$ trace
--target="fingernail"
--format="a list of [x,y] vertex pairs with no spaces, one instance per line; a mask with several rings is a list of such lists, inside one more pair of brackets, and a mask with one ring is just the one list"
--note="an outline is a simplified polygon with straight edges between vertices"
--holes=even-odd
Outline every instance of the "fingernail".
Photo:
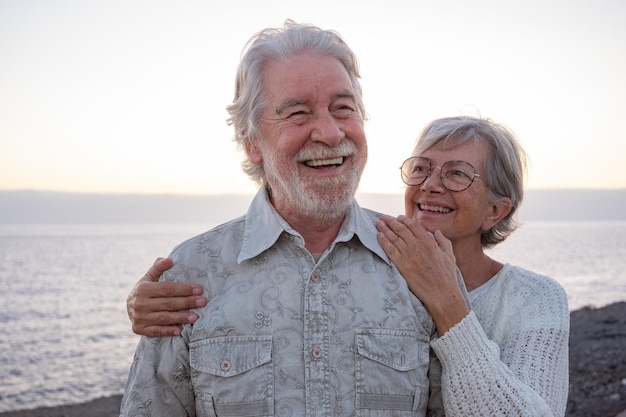
[[188,321],[191,323],[195,322],[198,318],[198,316],[194,314],[192,314],[188,316]]
[[192,291],[192,294],[195,295],[201,295],[203,291],[202,288],[194,287]]

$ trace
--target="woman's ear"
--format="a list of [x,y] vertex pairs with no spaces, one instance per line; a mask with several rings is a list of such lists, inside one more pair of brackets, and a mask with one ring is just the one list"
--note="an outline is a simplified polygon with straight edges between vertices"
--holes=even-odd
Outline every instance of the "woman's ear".
[[496,225],[511,212],[512,208],[512,203],[509,197],[502,197],[495,201],[490,207],[487,214],[482,224],[481,230],[485,231],[489,230]]

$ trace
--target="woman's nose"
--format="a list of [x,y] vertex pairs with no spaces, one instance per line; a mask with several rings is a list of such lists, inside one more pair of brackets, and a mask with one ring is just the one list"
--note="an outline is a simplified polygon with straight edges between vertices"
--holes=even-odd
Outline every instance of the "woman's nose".
[[[438,192],[442,192],[445,188],[443,185],[441,177],[441,168],[436,166],[432,166],[429,175],[420,186],[422,190],[427,191]],[[439,172],[435,172],[435,169],[439,169]]]

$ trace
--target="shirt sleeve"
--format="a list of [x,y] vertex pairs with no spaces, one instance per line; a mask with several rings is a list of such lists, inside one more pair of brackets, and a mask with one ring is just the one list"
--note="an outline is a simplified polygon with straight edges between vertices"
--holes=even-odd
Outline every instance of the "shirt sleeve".
[[474,312],[470,312],[465,318],[431,345],[442,363],[442,390],[446,417],[495,415],[502,416],[564,416],[567,397],[568,375],[568,326],[563,326],[558,323],[540,328],[530,328],[512,332],[501,346],[488,339]]
[[429,381],[429,397],[427,417],[445,417],[441,388],[441,375],[442,371],[441,364],[434,352],[432,348],[429,348],[429,354],[430,358],[428,375]]
[[149,415],[153,417],[180,416],[195,416],[195,400],[190,373],[188,347],[183,337],[144,337],[139,342],[131,367],[120,410],[120,417],[144,416]]
[[[427,417],[443,417],[445,414],[443,404],[441,381],[442,377],[442,365],[432,346],[432,343],[437,340],[437,333],[434,331],[431,338],[430,359],[429,370],[428,374],[429,378],[429,400]],[[468,292],[461,273],[457,267],[457,279],[459,286],[466,301],[469,306],[470,302]]]

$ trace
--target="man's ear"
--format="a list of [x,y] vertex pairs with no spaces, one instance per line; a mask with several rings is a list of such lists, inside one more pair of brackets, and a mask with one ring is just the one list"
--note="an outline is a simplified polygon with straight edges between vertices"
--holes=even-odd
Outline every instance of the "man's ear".
[[487,231],[496,225],[511,212],[512,208],[512,204],[510,198],[506,197],[501,197],[495,202],[490,206],[487,214],[482,224],[481,230]]
[[251,162],[255,164],[261,164],[263,160],[263,156],[258,146],[252,143],[248,140],[246,140],[245,145],[245,151],[250,161]]

